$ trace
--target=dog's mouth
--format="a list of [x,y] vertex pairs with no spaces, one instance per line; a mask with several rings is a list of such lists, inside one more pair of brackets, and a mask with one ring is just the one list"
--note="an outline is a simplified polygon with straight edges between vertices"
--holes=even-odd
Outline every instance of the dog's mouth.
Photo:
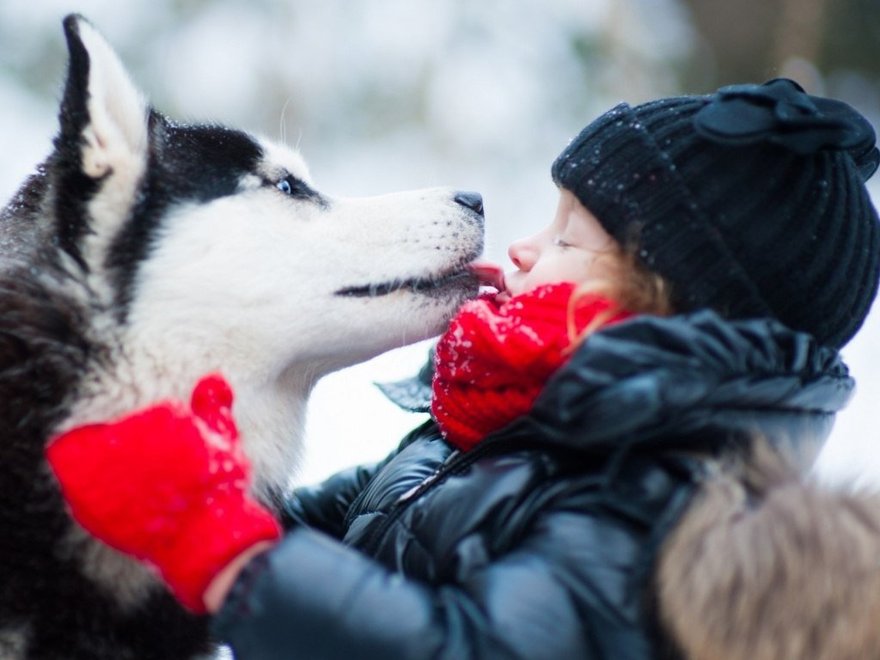
[[461,289],[472,288],[476,292],[480,282],[479,278],[468,265],[464,265],[437,275],[423,278],[411,278],[359,286],[346,287],[336,291],[335,295],[347,297],[378,297],[388,295],[398,291],[405,290],[414,293],[428,295],[437,294],[449,289]]

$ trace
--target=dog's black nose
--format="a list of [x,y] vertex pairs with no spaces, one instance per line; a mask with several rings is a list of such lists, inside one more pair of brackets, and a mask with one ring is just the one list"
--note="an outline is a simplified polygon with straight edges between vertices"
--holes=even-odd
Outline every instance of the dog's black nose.
[[478,193],[474,192],[459,192],[454,196],[454,201],[480,215],[483,215],[484,211],[482,196]]

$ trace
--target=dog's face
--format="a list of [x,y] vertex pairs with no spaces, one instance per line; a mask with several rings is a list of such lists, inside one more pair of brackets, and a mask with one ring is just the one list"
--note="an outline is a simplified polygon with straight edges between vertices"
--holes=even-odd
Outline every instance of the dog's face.
[[130,302],[129,326],[143,332],[179,335],[178,345],[191,345],[222,327],[217,349],[226,369],[249,372],[260,363],[268,370],[302,366],[318,374],[374,356],[383,351],[437,334],[457,305],[473,292],[475,282],[464,267],[479,254],[482,246],[482,216],[454,199],[456,193],[442,188],[355,199],[332,198],[316,191],[299,156],[267,143],[253,143],[258,149],[255,164],[236,180],[234,193],[203,202],[176,203],[165,216],[150,257],[139,264],[132,286],[137,292]]
[[115,414],[159,397],[186,395],[197,377],[217,369],[231,380],[237,394],[236,411],[252,446],[258,436],[275,438],[251,453],[259,476],[275,471],[266,481],[279,482],[289,470],[290,456],[280,443],[293,443],[286,414],[277,411],[284,398],[304,397],[316,377],[390,349],[437,334],[460,303],[477,292],[477,282],[466,267],[482,251],[483,221],[479,197],[439,188],[359,199],[335,199],[317,190],[301,157],[289,148],[238,131],[211,125],[177,125],[151,109],[131,81],[115,53],[89,23],[75,15],[64,22],[71,61],[60,113],[60,131],[42,183],[55,223],[51,238],[91,297],[102,333],[113,335],[119,355],[109,363],[126,363],[138,391],[134,401],[126,392],[103,397],[104,404],[84,403],[74,414],[70,424]]
[[[276,367],[302,362],[336,368],[437,333],[460,301],[474,292],[475,280],[465,276],[465,268],[482,250],[482,215],[474,203],[457,202],[455,191],[436,189],[357,199],[334,199],[316,190],[302,158],[291,149],[217,126],[180,126],[149,110],[110,48],[88,22],[74,18],[65,23],[72,59],[62,115],[62,134],[74,134],[56,144],[80,147],[66,155],[70,170],[80,168],[92,190],[62,237],[65,245],[110,298],[119,320],[155,341],[158,335],[179,335],[178,345],[220,350],[225,360],[238,360],[252,368],[259,362]],[[67,199],[83,196],[81,184]]]

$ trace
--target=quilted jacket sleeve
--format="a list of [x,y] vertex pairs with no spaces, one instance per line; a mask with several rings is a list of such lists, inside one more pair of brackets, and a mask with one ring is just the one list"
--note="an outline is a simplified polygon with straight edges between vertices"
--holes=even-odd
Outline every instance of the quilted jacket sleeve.
[[351,468],[338,473],[318,485],[299,488],[284,502],[281,518],[284,528],[288,530],[297,525],[303,525],[317,529],[336,538],[342,538],[344,518],[351,504],[382,464]]
[[302,657],[316,659],[401,659],[446,658],[460,660],[483,658],[625,659],[657,657],[650,619],[646,614],[644,586],[657,540],[659,520],[670,516],[669,499],[685,501],[685,489],[671,483],[671,476],[659,469],[646,471],[639,487],[646,487],[644,506],[626,504],[614,493],[602,497],[575,491],[552,502],[512,550],[455,579],[435,585],[409,580],[315,530],[295,528],[279,546],[252,562],[240,578],[214,623],[217,635],[232,646],[238,660]]
[[354,467],[342,471],[316,485],[298,488],[283,504],[281,514],[281,523],[288,531],[299,524],[318,530],[335,538],[341,538],[344,532],[345,517],[351,505],[372,477],[397,455],[403,449],[421,436],[426,424],[415,428],[402,439],[398,447],[383,460],[375,464]]

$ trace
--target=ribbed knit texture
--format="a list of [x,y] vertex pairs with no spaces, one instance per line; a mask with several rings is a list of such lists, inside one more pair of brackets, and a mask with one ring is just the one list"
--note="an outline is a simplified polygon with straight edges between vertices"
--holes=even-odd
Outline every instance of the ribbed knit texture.
[[464,304],[437,345],[433,386],[432,413],[446,439],[461,450],[468,451],[490,433],[501,428],[529,410],[549,377],[566,361],[572,344],[588,326],[600,327],[629,318],[631,314],[617,309],[615,304],[601,296],[576,294],[572,308],[570,302],[577,285],[571,283],[558,283],[538,287],[498,305],[493,296],[485,296]]
[[557,184],[573,192],[619,242],[632,246],[643,263],[670,283],[673,306],[681,312],[709,306],[729,318],[772,316],[794,329],[809,332],[822,342],[840,348],[860,328],[875,296],[880,275],[880,228],[877,216],[852,155],[845,151],[824,150],[804,156],[766,141],[745,145],[722,144],[702,138],[695,130],[692,117],[707,103],[707,97],[676,97],[632,107],[622,103],[590,124],[573,140],[554,163],[551,171]]

